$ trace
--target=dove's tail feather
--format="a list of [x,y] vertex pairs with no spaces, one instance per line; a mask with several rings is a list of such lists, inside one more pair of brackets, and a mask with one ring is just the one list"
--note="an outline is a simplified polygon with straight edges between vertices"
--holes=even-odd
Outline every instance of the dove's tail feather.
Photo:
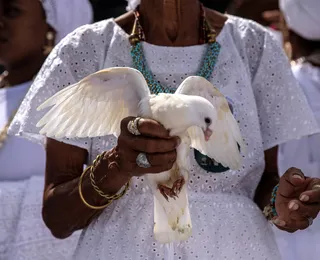
[[154,233],[155,239],[159,242],[164,244],[169,243],[176,241],[182,241],[186,240],[191,236],[192,226],[188,203],[187,190],[187,185],[184,185],[180,193],[178,198],[174,199],[169,198],[169,202],[165,200],[158,190],[154,197]]

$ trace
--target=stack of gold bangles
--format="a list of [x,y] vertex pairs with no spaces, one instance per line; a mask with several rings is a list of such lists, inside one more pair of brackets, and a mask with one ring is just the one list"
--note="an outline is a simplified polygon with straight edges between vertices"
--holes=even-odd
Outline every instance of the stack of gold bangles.
[[[82,201],[86,206],[92,209],[97,210],[101,210],[105,208],[111,204],[114,200],[117,200],[123,196],[127,191],[129,187],[130,183],[130,181],[126,183],[126,185],[117,193],[113,195],[109,195],[104,193],[96,184],[95,180],[94,179],[94,171],[96,167],[100,161],[104,156],[107,153],[105,152],[97,156],[92,165],[92,166],[87,167],[80,177],[79,182],[79,194]],[[107,200],[107,203],[103,205],[99,206],[95,206],[88,203],[85,199],[82,192],[82,184],[84,176],[88,173],[89,172],[90,172],[90,176],[91,184],[94,189],[99,195]]]

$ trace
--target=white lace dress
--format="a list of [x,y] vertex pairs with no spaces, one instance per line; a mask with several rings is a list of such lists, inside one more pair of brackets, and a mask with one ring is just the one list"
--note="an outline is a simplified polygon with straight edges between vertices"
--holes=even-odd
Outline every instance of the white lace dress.
[[[227,96],[233,101],[236,117],[240,124],[248,149],[241,170],[215,173],[205,171],[197,164],[191,150],[192,166],[189,187],[189,194],[193,228],[193,235],[188,241],[174,245],[174,259],[255,260],[276,260],[280,258],[271,228],[262,213],[253,201],[254,193],[264,169],[264,150],[291,139],[298,138],[318,131],[316,124],[304,95],[295,81],[284,53],[271,35],[261,27],[253,22],[230,16],[217,40],[222,46],[220,55],[214,71],[210,80]],[[11,128],[11,132],[41,142],[35,124],[44,114],[36,111],[37,107],[50,96],[67,86],[100,69],[115,66],[132,66],[128,36],[112,19],[80,28],[63,40],[54,50],[45,64],[27,96]],[[166,247],[153,240],[153,197],[143,178],[134,178],[128,193],[105,210],[101,216],[90,224],[83,232],[74,256],[75,260],[100,259],[116,260],[129,259],[164,259]],[[196,74],[207,45],[187,47],[163,47],[142,43],[148,64],[155,76],[163,85],[177,87],[187,76]],[[107,136],[93,139],[60,140],[89,150],[92,161],[99,153],[112,147],[118,142],[113,136]]]

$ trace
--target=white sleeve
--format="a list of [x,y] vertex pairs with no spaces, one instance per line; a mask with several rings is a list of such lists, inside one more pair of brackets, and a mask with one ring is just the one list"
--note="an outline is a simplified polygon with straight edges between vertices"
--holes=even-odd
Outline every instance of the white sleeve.
[[[59,43],[50,54],[40,71],[21,105],[9,129],[9,134],[21,136],[38,143],[44,144],[45,138],[38,133],[40,129],[36,127],[37,122],[43,117],[47,110],[41,111],[37,111],[37,107],[52,95],[66,87],[81,80],[88,75],[101,69],[103,65],[112,33],[112,25],[109,20],[91,25],[86,25],[79,28],[70,34]],[[85,139],[61,139],[60,141],[86,149],[89,151],[91,146],[91,140],[87,138]]]
[[[320,134],[315,134],[304,137],[298,140],[293,140],[279,146],[278,159],[278,163],[279,173],[282,174],[290,167],[295,167],[301,169],[304,173],[310,177],[320,178]],[[302,63],[293,67],[292,70],[294,75],[306,96],[308,102],[319,125],[320,122],[320,112],[319,108],[320,92],[318,84],[315,82],[319,82],[318,70],[309,63]]]
[[295,79],[292,73],[289,62],[282,48],[267,31],[264,36],[263,44],[257,65],[252,75],[252,85],[256,101],[260,125],[261,134],[263,142],[263,146],[265,150],[286,142],[319,132],[319,128],[307,101],[304,93]]

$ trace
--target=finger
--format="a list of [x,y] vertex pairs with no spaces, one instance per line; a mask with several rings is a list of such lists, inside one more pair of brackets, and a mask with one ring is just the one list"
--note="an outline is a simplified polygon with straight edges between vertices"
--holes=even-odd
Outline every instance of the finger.
[[174,163],[176,160],[177,154],[176,150],[174,150],[167,153],[161,153],[147,154],[148,161],[149,161],[152,166],[160,166],[164,164],[166,165],[167,164]]
[[301,194],[299,198],[300,200],[301,201],[305,203],[320,203],[320,188],[319,179],[315,179],[314,181],[311,181],[307,188],[308,190],[302,193]]
[[284,220],[279,217],[273,219],[273,223],[279,227],[280,228],[289,232],[292,231],[299,230],[303,230],[309,227],[309,222],[307,218],[302,218],[298,220],[294,219],[288,219]]
[[[139,167],[136,162],[135,159],[133,160],[128,158],[125,162],[123,166],[123,170],[130,173],[133,176],[141,176],[146,174],[150,174],[163,172],[172,169],[173,165],[174,165],[175,161],[170,161],[166,163],[162,163],[162,165],[151,165],[151,167],[145,168]],[[129,157],[132,158],[132,156]]]
[[166,129],[165,129],[163,125],[156,121],[151,119],[143,119],[143,118],[139,120],[138,128],[141,134],[143,135],[161,138],[169,138],[169,131]]
[[279,194],[285,198],[292,197],[303,191],[305,178],[304,175],[301,170],[300,170],[296,168],[291,168],[286,171],[286,172],[280,179],[278,194]]
[[308,205],[303,203],[298,200],[293,200],[288,203],[288,208],[290,212],[289,217],[289,218],[294,219],[298,219],[311,217],[316,218],[320,209],[320,208],[319,204],[310,204]]
[[140,136],[126,136],[128,137],[124,137],[124,139],[128,147],[129,147],[133,150],[138,152],[153,153],[165,153],[169,152],[174,151],[179,144],[180,143],[180,139],[178,137],[174,137],[169,139],[158,139]]
[[[169,138],[169,131],[164,128],[160,123],[154,120],[141,118],[139,122],[137,127],[142,136],[143,135],[161,138]],[[133,117],[128,117],[124,119],[123,119],[121,123],[121,131],[131,135],[127,128],[130,121],[136,119]]]
[[309,222],[307,218],[305,218],[298,220],[294,219],[290,219],[290,220],[286,222],[286,226],[285,227],[289,229],[293,229],[304,230],[308,228],[309,226]]
[[[154,166],[176,161],[177,154],[176,150],[175,150],[164,153],[146,153],[147,158],[149,162],[152,166]],[[134,151],[130,152],[125,152],[125,157],[126,161],[136,163],[136,160],[140,152]]]
[[290,232],[288,233],[292,233],[296,231],[297,231],[297,229],[286,227],[286,222],[282,220],[279,218],[276,217],[270,221],[278,228],[283,231]]

